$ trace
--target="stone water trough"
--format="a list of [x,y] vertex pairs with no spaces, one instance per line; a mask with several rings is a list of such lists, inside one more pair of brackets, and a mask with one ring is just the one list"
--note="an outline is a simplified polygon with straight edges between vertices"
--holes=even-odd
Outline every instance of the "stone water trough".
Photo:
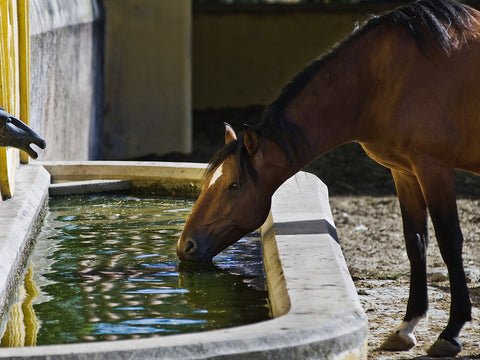
[[[337,237],[329,205],[327,188],[317,177],[302,171],[285,183],[274,195],[271,214],[261,229],[266,274],[273,319],[253,324],[212,331],[135,340],[126,340],[60,345],[0,349],[0,358],[45,359],[239,359],[289,359],[367,359],[367,320],[359,302],[355,288],[347,269]],[[187,196],[198,194],[205,165],[180,163],[100,162],[47,162],[20,166],[17,177],[16,197],[0,203],[0,312],[8,311],[8,298],[25,271],[24,264],[36,231],[40,227],[49,192],[59,194],[73,194],[125,190],[135,192],[151,192]]]

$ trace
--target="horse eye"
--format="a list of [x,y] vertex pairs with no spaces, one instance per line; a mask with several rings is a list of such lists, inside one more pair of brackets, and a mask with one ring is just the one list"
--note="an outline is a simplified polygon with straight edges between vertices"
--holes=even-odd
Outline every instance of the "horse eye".
[[229,188],[227,189],[232,190],[238,190],[239,188],[239,187],[238,183],[234,182],[229,186]]

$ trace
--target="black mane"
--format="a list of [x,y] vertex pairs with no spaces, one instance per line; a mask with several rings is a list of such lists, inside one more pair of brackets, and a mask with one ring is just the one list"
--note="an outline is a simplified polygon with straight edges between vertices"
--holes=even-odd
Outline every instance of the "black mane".
[[220,166],[227,157],[233,154],[237,160],[237,166],[239,170],[240,178],[243,178],[247,176],[255,181],[258,179],[258,175],[250,160],[249,159],[249,155],[244,145],[243,140],[236,140],[228,143],[213,155],[212,159],[210,161],[204,176],[207,177],[219,166]]
[[424,48],[426,44],[426,33],[433,37],[442,50],[447,54],[456,47],[457,37],[462,37],[461,34],[472,29],[477,23],[472,9],[454,0],[420,0],[408,5],[397,9],[382,16],[372,18],[365,26],[367,29],[382,23],[386,23],[392,26],[405,28],[420,49]]
[[[362,26],[357,28],[352,34],[326,54],[310,63],[287,84],[280,92],[278,96],[265,110],[262,120],[255,128],[259,135],[266,137],[277,143],[285,152],[291,163],[297,156],[301,156],[310,151],[310,147],[302,129],[287,119],[284,110],[299,94],[322,67],[342,50],[367,32],[381,25],[405,29],[422,52],[427,46],[427,36],[433,38],[440,48],[447,54],[453,50],[464,32],[470,30],[478,23],[472,9],[453,0],[419,0],[379,16],[372,16]],[[210,164],[207,175],[223,162],[226,157],[232,154],[237,154],[240,169],[249,174],[256,173],[249,161],[241,139],[227,145],[215,155]]]

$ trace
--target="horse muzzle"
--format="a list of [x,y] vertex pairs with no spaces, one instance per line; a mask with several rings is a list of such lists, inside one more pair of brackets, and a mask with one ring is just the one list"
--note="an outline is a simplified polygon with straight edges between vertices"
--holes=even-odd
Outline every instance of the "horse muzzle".
[[185,239],[180,239],[177,245],[177,254],[178,258],[182,261],[203,262],[210,262],[215,254],[212,253],[211,249],[199,246],[198,242],[192,238]]

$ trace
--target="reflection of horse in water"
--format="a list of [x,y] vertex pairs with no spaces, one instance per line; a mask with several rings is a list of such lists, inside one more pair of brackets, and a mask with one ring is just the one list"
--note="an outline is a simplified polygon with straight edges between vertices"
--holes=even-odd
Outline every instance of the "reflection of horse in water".
[[407,252],[411,266],[410,294],[404,320],[383,345],[388,350],[407,350],[416,344],[413,329],[426,314],[428,307],[426,258],[428,241],[427,228],[427,210],[431,217],[441,253],[448,269],[451,289],[451,309],[448,324],[428,352],[435,356],[455,356],[462,348],[458,337],[465,322],[471,320],[471,307],[462,260],[463,238],[458,219],[453,172],[458,168],[480,175],[480,12],[452,0],[421,0],[370,20],[327,55],[311,63],[288,84],[266,110],[262,122],[254,128],[247,128],[243,140],[227,125],[225,135],[226,145],[214,157],[206,174],[206,184],[187,221],[177,247],[178,256],[183,260],[208,261],[222,250],[262,224],[268,215],[272,194],[282,183],[317,157],[345,143],[358,141],[372,158],[392,171],[401,208]]
[[179,277],[179,287],[189,290],[185,295],[189,305],[201,312],[205,312],[202,316],[211,324],[216,328],[246,324],[268,319],[269,317],[269,308],[267,302],[268,293],[264,288],[259,288],[253,284],[249,284],[244,281],[245,277],[241,274],[236,274],[228,270],[223,269],[211,263],[204,264],[188,263],[183,262],[178,265]]

